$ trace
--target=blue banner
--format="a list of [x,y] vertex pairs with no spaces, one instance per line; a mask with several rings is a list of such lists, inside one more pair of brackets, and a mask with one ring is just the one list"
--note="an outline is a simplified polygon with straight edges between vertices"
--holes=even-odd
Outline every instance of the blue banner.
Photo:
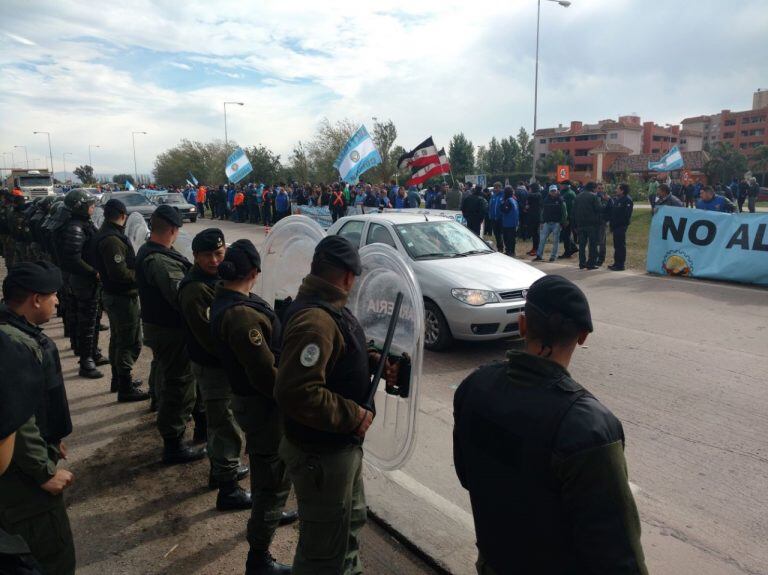
[[647,271],[654,274],[727,280],[744,283],[768,285],[768,214],[731,214],[702,210],[662,206],[653,217],[650,229],[647,257]]
[[[328,206],[303,206],[292,204],[291,209],[293,215],[304,215],[314,220],[325,229],[327,229],[332,225],[333,220]],[[345,213],[346,216],[364,213],[362,209],[357,206],[348,206]]]

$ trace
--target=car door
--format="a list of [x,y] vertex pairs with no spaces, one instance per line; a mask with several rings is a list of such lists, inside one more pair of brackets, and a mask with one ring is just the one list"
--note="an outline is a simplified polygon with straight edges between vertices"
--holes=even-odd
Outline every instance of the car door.
[[351,219],[345,223],[336,234],[337,235],[344,237],[350,241],[355,247],[360,247],[365,226],[365,221],[355,219]]
[[392,234],[388,228],[380,223],[370,222],[366,234],[366,238],[365,245],[368,245],[376,243],[382,243],[400,251],[396,242]]

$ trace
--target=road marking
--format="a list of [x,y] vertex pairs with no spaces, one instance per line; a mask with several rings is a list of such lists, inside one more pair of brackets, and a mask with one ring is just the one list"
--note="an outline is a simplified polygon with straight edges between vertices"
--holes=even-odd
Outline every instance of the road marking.
[[474,532],[474,522],[472,514],[466,511],[457,505],[418,481],[409,475],[399,470],[384,472],[388,478],[427,503],[468,530]]

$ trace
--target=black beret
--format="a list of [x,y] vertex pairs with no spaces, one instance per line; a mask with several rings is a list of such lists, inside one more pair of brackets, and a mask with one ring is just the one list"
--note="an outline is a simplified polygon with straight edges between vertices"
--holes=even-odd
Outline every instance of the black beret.
[[153,213],[153,215],[160,217],[165,220],[172,225],[179,228],[184,224],[180,215],[177,210],[169,205],[164,204],[157,207]]
[[192,249],[193,253],[212,251],[225,246],[224,234],[219,228],[207,228],[196,235],[192,242]]
[[224,260],[219,266],[219,274],[222,279],[229,280],[240,279],[244,277],[254,269],[261,271],[261,260],[260,255],[252,242],[247,239],[240,239],[231,244],[227,249]]
[[111,212],[123,215],[127,214],[127,210],[124,203],[118,199],[112,198],[105,203],[103,207],[105,212]]
[[3,283],[3,291],[5,292],[8,286],[17,286],[32,293],[49,294],[57,292],[62,286],[63,282],[61,273],[58,267],[48,262],[42,261],[36,262],[27,262],[19,263],[11,267]]
[[559,314],[565,319],[590,332],[593,331],[590,308],[586,296],[579,287],[569,280],[559,275],[546,275],[533,283],[528,291],[526,305],[531,305],[539,312],[548,317],[554,314]]
[[362,267],[357,248],[348,240],[342,236],[332,235],[324,238],[319,242],[315,249],[313,260],[313,265],[317,263],[327,263],[347,270],[352,272],[358,276],[362,273]]

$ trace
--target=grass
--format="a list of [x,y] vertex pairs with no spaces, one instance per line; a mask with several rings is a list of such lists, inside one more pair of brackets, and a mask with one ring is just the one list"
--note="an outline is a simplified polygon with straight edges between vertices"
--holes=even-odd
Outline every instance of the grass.
[[[627,253],[626,268],[636,270],[645,271],[649,231],[652,215],[650,210],[634,210],[631,223],[627,231]],[[608,229],[606,240],[606,257],[605,266],[613,262],[613,246],[612,235]],[[518,257],[532,249],[532,244],[531,240],[523,241],[518,239],[516,250]],[[571,263],[577,267],[579,259],[575,253],[571,259],[559,259],[558,263]],[[551,239],[545,250],[545,259],[549,257]],[[563,251],[561,241],[559,254]]]

